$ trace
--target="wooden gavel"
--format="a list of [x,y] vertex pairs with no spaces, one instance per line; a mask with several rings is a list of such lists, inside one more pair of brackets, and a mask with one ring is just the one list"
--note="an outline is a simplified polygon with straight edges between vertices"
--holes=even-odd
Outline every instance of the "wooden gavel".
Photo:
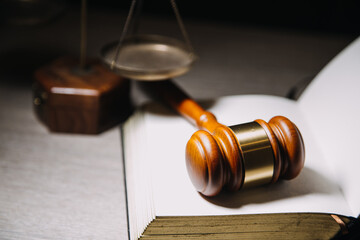
[[277,182],[279,178],[290,180],[296,177],[301,171],[304,165],[305,152],[303,140],[300,132],[294,123],[282,116],[273,117],[268,123],[263,120],[258,119],[252,122],[228,127],[218,122],[213,114],[205,110],[189,97],[170,80],[147,83],[153,93],[200,129],[192,135],[186,146],[186,164],[190,178],[197,191],[207,196],[213,196],[217,194],[225,187],[229,190],[234,191],[244,188]]

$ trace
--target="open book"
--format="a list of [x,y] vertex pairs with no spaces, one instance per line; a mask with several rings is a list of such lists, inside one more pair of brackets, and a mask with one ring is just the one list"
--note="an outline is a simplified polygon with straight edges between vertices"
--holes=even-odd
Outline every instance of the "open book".
[[[188,176],[185,163],[185,145],[196,129],[184,119],[159,105],[147,105],[136,112],[123,126],[123,138],[130,238],[159,239],[177,235],[198,238],[219,234],[224,230],[230,235],[216,236],[220,239],[236,238],[235,232],[240,230],[239,225],[254,214],[265,214],[253,220],[252,224],[268,221],[261,227],[288,215],[284,214],[269,218],[271,213],[328,213],[356,217],[360,214],[360,159],[358,151],[360,140],[360,106],[360,38],[342,52],[322,70],[307,88],[298,101],[294,101],[279,97],[259,95],[249,95],[224,97],[208,103],[206,109],[214,113],[219,122],[229,126],[252,121],[259,118],[267,121],[272,117],[278,115],[286,116],[298,126],[304,139],[306,156],[304,168],[298,177],[292,180],[232,193],[224,192],[215,197],[207,198],[197,193]],[[316,227],[314,221],[306,223],[308,228]],[[291,223],[290,217],[282,220]],[[301,218],[295,217],[294,224]],[[298,232],[305,231],[298,228]]]

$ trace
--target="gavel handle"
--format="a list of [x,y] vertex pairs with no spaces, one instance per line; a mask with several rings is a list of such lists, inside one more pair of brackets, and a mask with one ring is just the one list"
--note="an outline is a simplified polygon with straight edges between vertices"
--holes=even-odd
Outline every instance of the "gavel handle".
[[148,87],[154,95],[156,92],[156,97],[160,98],[160,100],[170,106],[189,121],[191,123],[200,129],[205,130],[211,133],[215,130],[215,128],[221,125],[216,119],[216,117],[210,112],[205,110],[196,102],[191,98],[177,86],[175,84],[172,80],[163,80],[165,81],[149,82]]

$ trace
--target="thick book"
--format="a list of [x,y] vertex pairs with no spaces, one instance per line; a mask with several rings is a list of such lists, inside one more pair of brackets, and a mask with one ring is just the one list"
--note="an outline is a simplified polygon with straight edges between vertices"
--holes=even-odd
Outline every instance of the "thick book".
[[289,181],[281,181],[275,184],[232,192],[223,191],[220,195],[213,197],[206,197],[198,193],[193,186],[187,173],[185,161],[185,146],[192,134],[197,130],[184,119],[158,104],[149,104],[142,107],[124,124],[122,133],[127,195],[129,234],[130,239],[240,239],[277,239],[282,238],[303,239],[328,239],[344,228],[336,221],[336,217],[346,224],[350,219],[342,216],[357,217],[360,213],[360,159],[358,151],[360,140],[360,106],[360,37],[332,60],[315,78],[297,101],[275,96],[255,95],[228,96],[204,103],[204,107],[215,114],[219,122],[229,126],[261,119],[268,121],[271,117],[278,115],[286,116],[297,125],[301,132],[305,143],[305,166],[298,177]]

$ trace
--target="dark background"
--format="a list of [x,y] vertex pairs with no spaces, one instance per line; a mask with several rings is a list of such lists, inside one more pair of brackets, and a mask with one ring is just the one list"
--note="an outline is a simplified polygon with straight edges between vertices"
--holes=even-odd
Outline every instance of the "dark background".
[[[291,1],[285,0],[269,1],[265,0],[243,1],[232,1],[228,0],[212,1],[181,0],[177,2],[181,15],[187,19],[216,21],[231,24],[247,24],[273,27],[292,28],[307,30],[341,33],[358,34],[360,29],[360,16],[359,12],[360,8],[360,1],[356,0],[335,0]],[[154,0],[156,1],[145,0],[143,6],[144,12],[148,14],[154,14],[166,16],[172,16],[173,13],[168,0]],[[127,12],[130,5],[130,1],[102,0],[89,0],[89,7],[100,7]],[[74,4],[73,0],[68,3]]]
[[[356,0],[337,0],[289,1],[285,0],[269,1],[265,0],[243,1],[229,1],[231,0],[210,1],[178,0],[177,4],[181,14],[185,18],[189,20],[202,21],[215,21],[220,23],[236,25],[240,24],[264,26],[296,29],[337,33],[343,33],[357,35],[360,33],[360,16],[359,12],[360,8],[360,1]],[[80,6],[81,0],[76,1],[66,0],[32,0],[28,1],[12,0],[1,0],[0,5],[1,23],[9,21],[9,19],[33,14],[41,16],[61,13],[63,9],[70,8],[75,9]],[[128,12],[131,2],[130,0],[87,0],[89,11],[99,9],[112,11],[124,14]],[[169,0],[143,0],[143,14],[150,15],[155,15],[163,17],[173,17],[173,12],[171,8]]]
[[[356,0],[287,1],[283,0],[273,1],[258,0],[252,1],[210,1],[178,0],[177,4],[195,49],[200,58],[190,74],[180,78],[182,84],[195,96],[203,97],[247,93],[267,93],[284,96],[292,86],[304,82],[308,82],[338,53],[360,34],[360,1]],[[80,12],[81,0],[0,0],[0,81],[6,81],[16,85],[23,83],[27,86],[31,85],[34,70],[63,55],[79,56],[80,42]],[[101,47],[110,41],[118,40],[131,4],[131,0],[88,0],[87,29],[88,40],[87,45],[87,56],[98,57]],[[162,33],[180,34],[169,0],[143,0],[142,16],[146,20],[143,24],[149,31],[158,30]],[[223,91],[217,91],[219,87]]]

